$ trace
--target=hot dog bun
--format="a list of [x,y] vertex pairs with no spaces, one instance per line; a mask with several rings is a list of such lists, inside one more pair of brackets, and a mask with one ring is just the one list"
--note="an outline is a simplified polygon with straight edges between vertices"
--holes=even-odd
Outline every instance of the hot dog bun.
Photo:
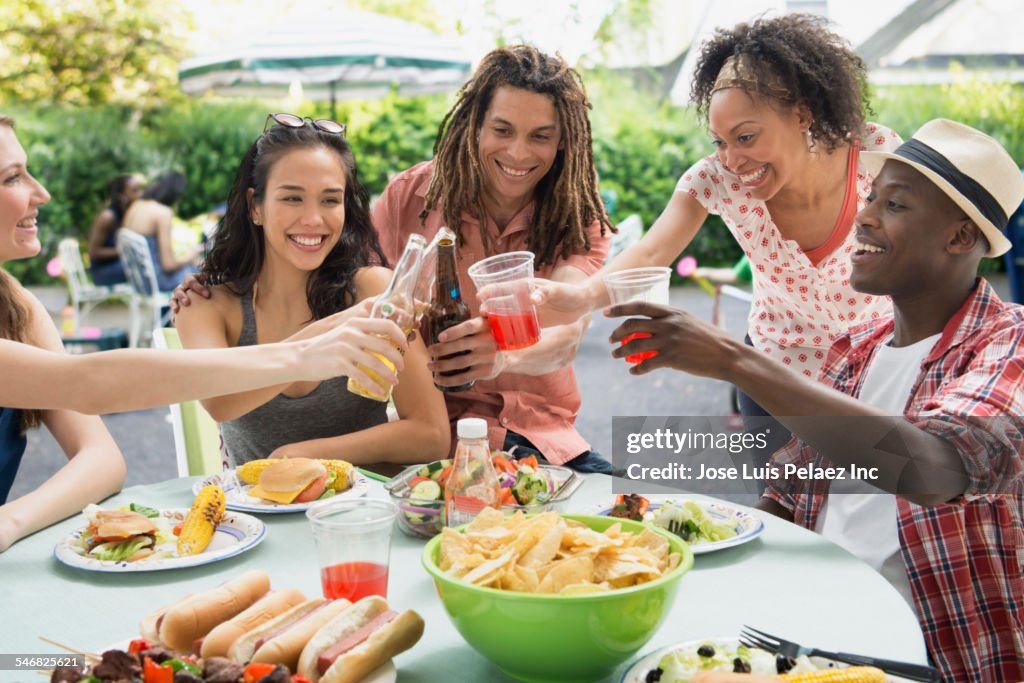
[[231,646],[239,637],[301,603],[306,601],[304,594],[296,589],[290,588],[270,592],[233,618],[218,625],[209,632],[203,640],[200,654],[204,658],[216,656],[225,657]]
[[250,606],[270,590],[269,577],[263,571],[249,571],[209,591],[192,596],[173,605],[165,611],[158,627],[159,641],[170,649],[183,652],[191,652],[195,641],[204,636],[217,625],[233,617]]
[[160,642],[158,624],[164,613],[170,608],[191,598],[193,594],[189,593],[182,598],[174,602],[160,607],[145,616],[140,623],[140,635],[145,639],[155,644]]
[[228,652],[229,659],[240,664],[259,662],[282,664],[294,671],[303,648],[316,631],[352,604],[346,600],[311,599],[298,605],[257,627],[235,640]]
[[[391,611],[383,597],[369,596],[356,603],[324,625],[308,642],[299,660],[298,671],[313,683],[355,683],[396,655],[412,647],[423,636],[424,620],[414,611],[408,610],[400,614]],[[321,675],[319,664],[321,656],[331,657],[330,651],[337,645],[344,649]]]

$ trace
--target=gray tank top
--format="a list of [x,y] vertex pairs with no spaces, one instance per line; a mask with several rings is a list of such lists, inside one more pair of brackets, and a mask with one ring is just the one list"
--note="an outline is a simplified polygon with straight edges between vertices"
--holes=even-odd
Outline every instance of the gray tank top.
[[[233,467],[254,459],[265,458],[280,446],[305,440],[334,437],[354,432],[387,422],[386,403],[363,398],[347,391],[347,377],[338,377],[321,383],[306,396],[294,398],[279,394],[271,400],[239,418],[223,422],[220,427],[229,463]],[[251,292],[241,297],[243,324],[238,346],[255,345],[258,338]],[[345,459],[345,453],[337,453],[336,457]]]

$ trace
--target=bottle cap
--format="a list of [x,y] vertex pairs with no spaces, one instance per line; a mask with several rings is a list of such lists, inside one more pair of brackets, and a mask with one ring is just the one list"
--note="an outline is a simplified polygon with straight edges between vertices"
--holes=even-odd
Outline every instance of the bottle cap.
[[480,438],[486,438],[488,433],[488,428],[486,420],[479,418],[464,418],[457,421],[457,434],[459,438],[469,438],[473,439]]

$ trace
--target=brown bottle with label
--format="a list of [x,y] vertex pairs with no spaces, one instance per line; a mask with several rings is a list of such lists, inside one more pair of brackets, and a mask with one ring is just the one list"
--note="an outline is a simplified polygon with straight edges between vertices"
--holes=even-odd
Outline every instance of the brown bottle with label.
[[[438,343],[441,332],[472,318],[469,308],[462,300],[456,261],[455,234],[443,227],[437,242],[437,273],[435,287],[430,307],[425,316],[426,334],[430,345]],[[445,387],[435,384],[441,391],[448,393],[463,391],[473,386],[473,380],[457,386]],[[443,377],[456,376],[468,370],[459,370],[437,373]],[[467,354],[469,350],[452,354],[439,358],[443,360]]]

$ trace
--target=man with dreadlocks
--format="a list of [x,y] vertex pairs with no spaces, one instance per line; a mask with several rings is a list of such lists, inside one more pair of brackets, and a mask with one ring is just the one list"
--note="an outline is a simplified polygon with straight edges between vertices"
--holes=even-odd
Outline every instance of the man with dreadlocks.
[[[458,234],[458,264],[464,298],[476,315],[478,305],[468,267],[483,257],[525,249],[535,253],[537,276],[564,282],[579,282],[598,270],[608,254],[608,219],[599,195],[592,153],[588,101],[578,73],[559,58],[525,45],[496,49],[484,57],[473,77],[459,90],[457,102],[443,120],[434,145],[434,158],[395,176],[374,208],[373,217],[386,257],[395,263],[411,232],[431,239],[442,225]],[[452,426],[462,417],[480,417],[488,420],[490,442],[522,457],[531,454],[584,471],[612,471],[609,463],[594,452],[573,427],[581,400],[571,364],[587,322],[544,328],[540,342],[525,350],[499,352],[485,320],[478,316],[441,334],[442,342],[430,348],[436,383],[454,386],[476,380],[471,390],[445,394]],[[463,370],[447,377],[437,373]]]

